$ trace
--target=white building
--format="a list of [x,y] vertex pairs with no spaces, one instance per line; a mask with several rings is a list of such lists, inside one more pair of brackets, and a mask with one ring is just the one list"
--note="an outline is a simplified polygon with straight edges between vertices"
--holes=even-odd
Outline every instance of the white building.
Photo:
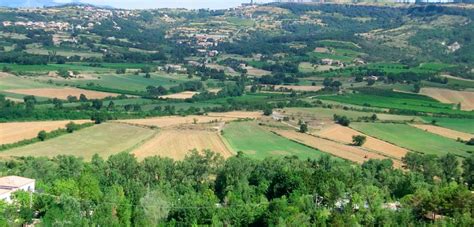
[[0,177],[0,199],[5,201],[8,203],[12,202],[11,197],[12,194],[16,191],[21,190],[25,191],[34,192],[35,190],[35,181],[36,180],[27,178],[16,176],[8,176],[4,177]]

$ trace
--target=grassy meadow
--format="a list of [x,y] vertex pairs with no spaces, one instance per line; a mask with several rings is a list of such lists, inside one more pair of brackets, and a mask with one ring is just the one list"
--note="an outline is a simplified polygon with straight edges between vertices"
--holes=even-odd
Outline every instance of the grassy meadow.
[[223,136],[234,151],[241,151],[251,157],[258,159],[263,159],[268,157],[285,156],[290,156],[294,155],[300,158],[319,158],[323,152],[310,148],[277,135],[262,128],[257,123],[252,121],[253,122],[234,122],[227,125],[223,132]]

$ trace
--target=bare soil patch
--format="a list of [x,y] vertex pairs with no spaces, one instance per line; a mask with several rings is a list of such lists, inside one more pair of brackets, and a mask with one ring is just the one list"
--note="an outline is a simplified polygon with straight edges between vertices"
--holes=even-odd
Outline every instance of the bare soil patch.
[[187,91],[183,92],[169,95],[160,96],[159,98],[164,99],[189,99],[193,97],[195,95],[200,93],[198,92]]
[[474,92],[464,91],[458,91],[445,89],[435,88],[422,88],[421,90],[421,94],[429,96],[443,103],[449,103],[456,104],[461,103],[461,109],[471,111],[469,110],[474,110]]
[[457,140],[459,138],[463,140],[469,140],[474,137],[474,135],[467,133],[457,131],[437,126],[431,125],[415,124],[411,124],[411,126],[424,130],[428,132],[440,135],[444,137],[445,137]]
[[224,158],[228,158],[234,154],[225,144],[217,132],[214,132],[202,130],[164,130],[138,148],[133,151],[136,157],[141,158],[158,155],[156,156],[168,157],[177,160],[182,160],[191,151],[195,149],[201,151],[208,149],[214,152],[221,154]]
[[[357,147],[346,145],[336,142],[329,140],[306,134],[297,132],[292,130],[274,130],[274,132],[282,136],[287,138],[301,143],[338,157],[361,164],[366,161],[370,159],[386,159],[388,158],[379,154],[367,151]],[[401,168],[402,164],[399,160],[393,160],[395,168]]]
[[119,94],[113,93],[94,91],[75,88],[38,88],[36,89],[18,89],[6,90],[9,92],[19,94],[32,95],[42,97],[52,98],[56,98],[66,100],[68,96],[74,96],[78,97],[82,94],[86,95],[87,98],[92,99],[101,99],[112,96],[113,97],[119,96]]
[[[17,142],[26,139],[30,139],[35,138],[40,131],[44,130],[48,132],[61,128],[65,128],[65,125],[72,121],[42,121],[40,122],[20,122],[4,123],[0,123],[0,144],[8,144]],[[89,120],[76,120],[72,122],[79,124],[90,122]]]
[[365,144],[362,147],[373,150],[388,157],[392,157],[399,160],[403,157],[409,152],[408,150],[394,145],[378,139],[368,136],[348,127],[344,127],[340,125],[335,124],[322,130],[317,133],[318,136],[350,145],[352,142],[352,137],[357,135],[361,135],[366,136],[367,139]]

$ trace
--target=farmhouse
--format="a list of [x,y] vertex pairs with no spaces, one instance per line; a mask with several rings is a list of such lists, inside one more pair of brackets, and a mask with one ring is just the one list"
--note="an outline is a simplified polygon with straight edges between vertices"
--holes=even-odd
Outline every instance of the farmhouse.
[[35,190],[35,181],[36,180],[17,176],[7,176],[5,177],[1,177],[0,180],[0,199],[5,201],[8,203],[12,202],[11,201],[11,194],[19,190],[34,192]]

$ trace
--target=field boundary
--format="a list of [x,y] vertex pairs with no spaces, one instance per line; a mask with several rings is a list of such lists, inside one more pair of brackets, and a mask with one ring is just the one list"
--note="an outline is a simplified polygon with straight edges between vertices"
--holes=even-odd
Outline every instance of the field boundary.
[[130,147],[118,153],[124,152],[127,153],[131,153],[138,148],[142,146],[142,145],[156,137],[156,136],[160,134],[160,131],[158,130],[156,130],[155,133],[154,133],[148,137],[142,140]]
[[[376,136],[370,135],[368,135],[379,140],[383,141],[392,145],[400,147],[406,149],[411,152],[417,152],[415,153],[426,154],[423,152],[421,152],[409,149],[409,148],[399,145],[393,143],[389,141],[384,140]],[[362,134],[366,134],[362,132],[349,126],[352,129]],[[398,123],[401,124],[407,125],[409,124],[402,123]],[[398,124],[396,123],[390,122],[390,123],[394,124]],[[380,122],[383,124],[386,124],[382,122]]]

